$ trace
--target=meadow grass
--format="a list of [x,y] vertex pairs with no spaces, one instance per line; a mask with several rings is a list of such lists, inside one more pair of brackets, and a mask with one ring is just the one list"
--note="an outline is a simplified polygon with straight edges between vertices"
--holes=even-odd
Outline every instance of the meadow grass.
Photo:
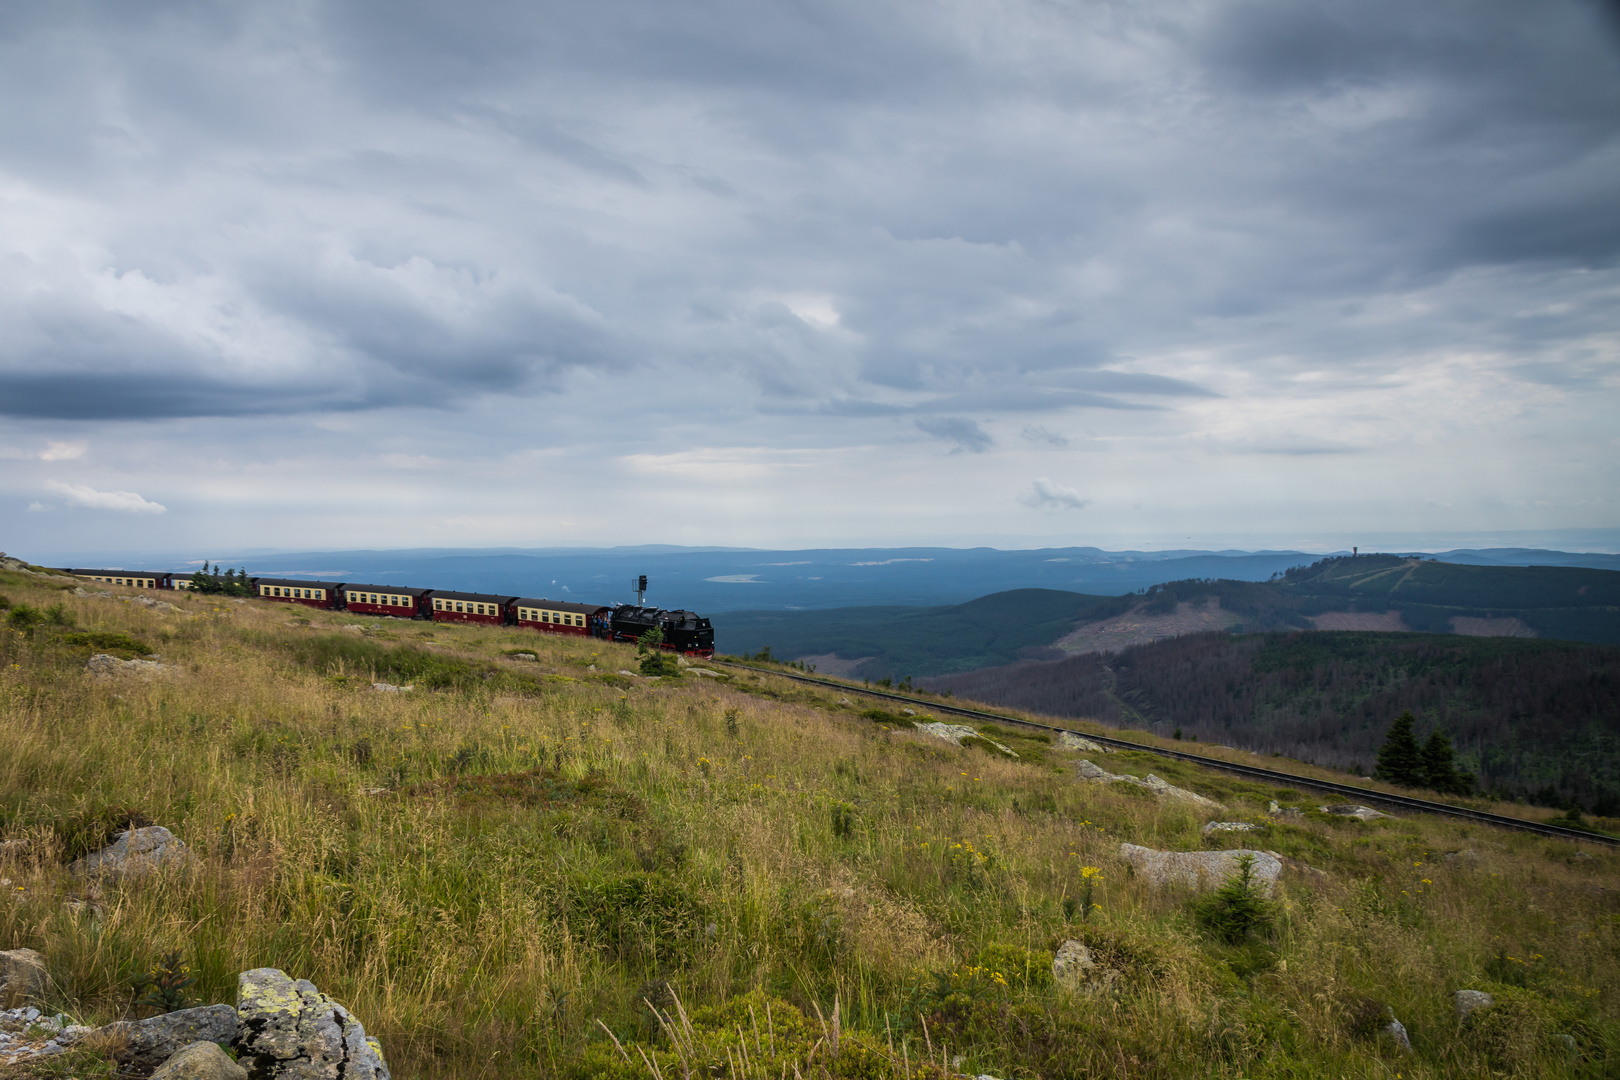
[[[873,1077],[988,1073],[1001,1077],[1605,1076],[1620,1070],[1620,858],[1608,850],[1420,816],[1375,822],[1265,816],[1270,800],[1309,808],[1307,796],[1132,752],[1109,755],[1109,771],[1157,774],[1226,803],[1222,818],[1261,822],[1260,834],[1200,836],[1207,815],[1127,786],[1076,783],[1072,754],[1009,728],[991,734],[1021,756],[951,745],[862,714],[876,703],[755,672],[649,680],[616,675],[636,668],[634,648],[516,631],[425,624],[167,594],[178,614],[61,590],[38,578],[0,574],[12,602],[66,606],[66,623],[0,629],[0,837],[3,847],[0,947],[39,949],[52,972],[52,1004],[89,1023],[128,1014],[133,980],[174,949],[191,965],[198,1001],[233,1001],[237,971],[275,965],[343,1000],[382,1041],[396,1077],[779,1075]],[[1200,931],[1189,896],[1147,888],[1117,858],[1122,841],[1181,850],[1248,845],[1287,856],[1272,937],[1232,947]],[[192,869],[125,886],[87,887],[65,867],[131,821],[166,824],[199,856]],[[83,671],[97,634],[150,645],[172,670],[151,679],[94,680]],[[1072,993],[1051,984],[1051,953],[1072,937],[1118,975],[1100,991]],[[1458,1024],[1451,993],[1464,986],[1493,992],[1502,1006]],[[1412,1035],[1409,1055],[1377,1035],[1392,1010]],[[1080,919],[1085,867],[1100,868],[1094,913]],[[411,693],[376,693],[372,681],[419,684]]]

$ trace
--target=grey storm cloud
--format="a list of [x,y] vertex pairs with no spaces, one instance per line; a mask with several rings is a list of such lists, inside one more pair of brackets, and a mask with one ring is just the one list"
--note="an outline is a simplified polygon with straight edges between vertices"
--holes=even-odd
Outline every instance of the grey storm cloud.
[[[696,371],[713,378],[713,416],[801,414],[875,423],[898,418],[974,454],[994,447],[975,415],[1172,410],[1222,397],[1231,369],[1285,383],[1306,371],[1401,368],[1405,350],[1457,343],[1546,354],[1532,365],[1545,382],[1582,379],[1579,343],[1613,322],[1620,235],[1620,69],[1611,24],[1588,2],[1235,2],[1152,7],[877,3],[475,3],[57,4],[10,12],[0,36],[0,170],[10,207],[0,215],[0,411],[15,417],[105,419],[455,407],[482,397],[532,399],[625,379],[644,416],[665,408],[658,379]],[[1425,293],[1422,326],[1392,315],[1390,297]],[[1549,319],[1521,300],[1540,294],[1562,309]]]

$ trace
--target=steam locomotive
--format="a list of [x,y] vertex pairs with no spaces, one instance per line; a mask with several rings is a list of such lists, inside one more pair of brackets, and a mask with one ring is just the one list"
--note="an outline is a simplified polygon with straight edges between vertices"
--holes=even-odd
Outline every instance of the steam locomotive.
[[[688,610],[670,610],[634,605],[603,606],[564,601],[385,585],[257,577],[244,579],[258,599],[361,614],[423,620],[521,627],[539,632],[584,636],[619,642],[637,642],[651,629],[661,632],[663,649],[706,658],[714,655],[714,632],[710,620]],[[139,588],[188,590],[194,588],[195,574],[62,568],[69,574],[91,581]]]

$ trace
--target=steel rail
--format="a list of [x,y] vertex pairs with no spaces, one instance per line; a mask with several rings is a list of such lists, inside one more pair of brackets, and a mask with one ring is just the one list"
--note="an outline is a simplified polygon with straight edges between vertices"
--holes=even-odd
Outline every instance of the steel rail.
[[1374,802],[1413,811],[1441,815],[1548,836],[1620,846],[1620,838],[1506,816],[1458,806],[1362,788],[1130,741],[933,700],[924,700],[890,691],[848,684],[804,674],[765,669],[732,662],[711,660],[711,664],[792,680],[798,682],[920,706],[936,711],[1052,732],[1073,734],[1103,745],[1144,752],[1250,778],[1353,797],[1362,802]]

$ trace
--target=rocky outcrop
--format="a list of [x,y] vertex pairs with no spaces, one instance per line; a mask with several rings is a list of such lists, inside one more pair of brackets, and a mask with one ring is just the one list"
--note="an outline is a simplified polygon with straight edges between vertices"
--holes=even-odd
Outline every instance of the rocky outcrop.
[[1059,745],[1062,749],[1074,751],[1103,754],[1113,752],[1113,751],[1085,737],[1073,732],[1065,731],[1059,735]]
[[1348,816],[1364,821],[1386,818],[1391,816],[1365,806],[1354,804],[1331,804],[1318,807],[1321,812],[1337,816]]
[[1494,1004],[1494,998],[1488,993],[1481,991],[1469,989],[1462,989],[1455,992],[1454,999],[1454,1007],[1458,1021],[1464,1020],[1472,1013],[1478,1009],[1487,1008]]
[[1180,886],[1201,890],[1217,887],[1240,872],[1240,860],[1245,856],[1253,858],[1252,879],[1259,894],[1269,896],[1282,868],[1281,860],[1267,852],[1238,850],[1199,852],[1175,852],[1161,851],[1130,844],[1121,844],[1120,854],[1131,867],[1136,876],[1157,887]]
[[1160,796],[1190,803],[1213,810],[1224,809],[1222,804],[1191,791],[1174,786],[1153,774],[1142,779],[1130,774],[1111,774],[1088,759],[1082,759],[1076,763],[1076,772],[1079,779],[1099,783],[1126,783],[1146,788]]
[[42,1000],[47,984],[47,973],[43,958],[38,952],[25,948],[0,952],[0,1007],[11,1008]]
[[[91,1032],[90,1028],[71,1024],[65,1015],[46,1016],[36,1007],[30,1006],[0,1011],[0,1063],[13,1065],[56,1056],[64,1052]],[[37,1075],[31,1071],[25,1075]]]
[[1390,1040],[1402,1051],[1410,1052],[1412,1048],[1407,1030],[1391,1011],[1389,1015],[1389,1022],[1380,1029],[1380,1035]]
[[82,876],[111,881],[118,881],[146,875],[156,871],[182,868],[191,864],[195,858],[185,844],[163,826],[149,826],[126,831],[118,836],[113,844],[70,865],[69,872]]
[[230,1058],[215,1042],[198,1041],[184,1047],[161,1065],[149,1080],[247,1080],[248,1074],[245,1069]]
[[188,1045],[198,1042],[231,1044],[238,1038],[237,1014],[229,1005],[217,1004],[172,1012],[137,1021],[118,1021],[99,1029],[97,1033],[113,1045],[123,1044],[112,1055],[122,1066],[145,1073],[162,1064]]
[[363,1026],[346,1009],[305,980],[293,980],[279,969],[261,968],[239,974],[236,1016],[241,1026],[237,1046],[250,1079],[261,1080],[390,1080],[379,1042],[366,1036]]
[[86,662],[86,671],[94,677],[100,679],[110,679],[125,676],[149,676],[167,673],[172,668],[157,661],[140,659],[122,660],[107,654],[95,654]]

